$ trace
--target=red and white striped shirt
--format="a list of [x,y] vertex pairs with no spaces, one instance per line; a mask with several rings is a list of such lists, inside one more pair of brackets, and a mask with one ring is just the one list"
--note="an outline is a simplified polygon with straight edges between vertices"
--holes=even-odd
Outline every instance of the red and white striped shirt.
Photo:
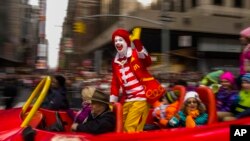
[[125,92],[126,94],[126,100],[124,101],[145,100],[146,100],[145,95],[144,87],[139,83],[139,81],[134,74],[130,68],[131,67],[127,64],[129,63],[125,63],[123,67],[122,65],[120,69],[119,68],[119,73],[120,71],[122,77],[121,77],[123,84],[122,83]]
[[[120,82],[112,83],[115,85],[118,83],[120,84],[120,85],[123,89],[123,94],[125,94],[125,100],[126,102],[131,101],[142,101],[146,100],[145,91],[143,85],[141,85],[140,80],[137,78],[132,69],[127,58],[131,57],[132,53],[132,49],[130,48],[128,48],[128,52],[126,57],[124,58],[119,58],[118,55],[116,57],[114,61],[117,67],[116,68],[114,71],[118,76],[113,76],[116,77],[116,79],[113,81],[117,80],[117,77],[119,77]],[[111,86],[111,93],[110,102],[117,102],[118,100],[118,91],[117,89],[119,86]],[[145,55],[148,55],[145,49],[142,50],[142,51],[138,53],[138,57],[141,58],[145,58]]]

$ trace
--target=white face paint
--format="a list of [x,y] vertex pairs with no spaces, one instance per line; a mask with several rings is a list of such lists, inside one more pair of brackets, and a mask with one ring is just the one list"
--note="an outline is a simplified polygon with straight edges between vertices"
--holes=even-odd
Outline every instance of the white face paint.
[[124,57],[126,55],[128,46],[125,40],[120,36],[115,36],[114,40],[114,44],[118,53],[119,53],[120,57]]

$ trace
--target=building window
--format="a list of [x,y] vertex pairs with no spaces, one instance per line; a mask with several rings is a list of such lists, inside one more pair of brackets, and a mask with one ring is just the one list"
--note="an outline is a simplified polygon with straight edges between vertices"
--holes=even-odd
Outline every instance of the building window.
[[180,7],[181,5],[181,10],[180,8],[181,12],[185,12],[186,11],[185,8],[184,0],[181,0]]
[[222,0],[214,0],[214,5],[218,5],[221,6],[222,4]]
[[174,5],[175,7],[174,3],[175,2],[171,0],[169,3],[170,3],[170,7],[169,11],[174,11]]
[[197,5],[197,0],[192,0],[192,7],[196,7]]
[[234,7],[238,8],[242,8],[243,6],[242,0],[234,0]]
[[169,11],[174,11],[174,5],[175,7],[174,2],[173,0],[169,1],[165,0],[166,1],[162,1],[162,11],[168,12]]

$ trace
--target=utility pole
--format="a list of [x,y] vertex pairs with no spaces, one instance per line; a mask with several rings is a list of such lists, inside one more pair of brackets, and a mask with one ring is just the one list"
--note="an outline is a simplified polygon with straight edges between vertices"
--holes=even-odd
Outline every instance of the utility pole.
[[161,31],[161,53],[162,51],[161,60],[162,64],[167,65],[169,66],[170,60],[169,56],[167,52],[171,51],[170,50],[170,33],[167,26],[167,23],[172,21],[172,17],[169,16],[168,13],[170,10],[170,0],[162,0],[161,3],[162,3],[161,6],[161,19],[163,26],[162,30]]

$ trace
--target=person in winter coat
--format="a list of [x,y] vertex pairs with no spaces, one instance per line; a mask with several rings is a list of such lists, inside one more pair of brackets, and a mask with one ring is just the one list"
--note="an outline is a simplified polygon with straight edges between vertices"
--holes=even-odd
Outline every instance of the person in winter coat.
[[5,97],[4,100],[5,109],[8,109],[13,108],[14,104],[19,92],[18,89],[18,85],[17,78],[13,76],[11,76],[7,78],[4,80],[3,87],[4,85],[3,92],[3,96]]
[[240,66],[240,74],[237,78],[236,80],[238,88],[239,89],[241,89],[241,78],[245,73],[250,72],[250,27],[248,27],[240,31],[240,41],[243,48],[242,49],[239,60]]
[[241,81],[242,79],[242,87],[234,103],[233,109],[232,112],[234,114],[223,118],[225,122],[226,121],[234,120],[236,119],[245,117],[250,116],[250,84],[250,73],[246,73],[242,76]]
[[244,75],[245,73],[250,71],[250,65],[249,67],[250,59],[250,27],[243,29],[240,33],[240,39],[241,43],[244,47],[241,54],[240,59],[240,75]]
[[116,124],[115,113],[110,110],[109,95],[102,92],[96,89],[93,91],[93,96],[88,100],[91,100],[91,112],[85,120],[81,123],[73,123],[71,127],[72,130],[78,132],[84,132],[94,134],[100,134],[109,132],[113,132],[115,130]]
[[93,87],[88,86],[84,88],[81,93],[82,97],[82,106],[81,110],[76,113],[71,109],[67,110],[68,115],[72,118],[74,123],[82,123],[87,117],[91,112],[91,100],[90,100],[95,90],[95,88]]
[[200,83],[201,85],[202,87],[202,85],[210,87],[214,93],[217,93],[219,89],[220,85],[219,83],[219,79],[220,75],[224,73],[224,70],[218,70],[210,72],[203,77]]
[[177,91],[168,91],[161,99],[161,103],[160,101],[159,106],[155,107],[153,113],[152,112],[154,119],[155,117],[156,121],[161,128],[167,127],[168,123],[168,122],[178,111],[179,103],[180,105],[179,98],[179,92]]
[[234,75],[231,72],[227,71],[220,76],[220,83],[221,85],[218,92],[216,94],[216,100],[217,114],[219,121],[223,121],[223,119],[224,117],[232,115],[231,111],[234,103],[237,98],[238,92],[238,90],[236,90],[235,79]]
[[43,108],[45,108],[51,110],[65,110],[69,109],[69,102],[68,102],[66,94],[67,94],[67,90],[65,85],[65,81],[66,81],[64,76],[60,75],[56,75],[52,77],[52,82],[47,95],[41,106]]
[[178,113],[177,115],[170,119],[169,123],[168,124],[169,127],[176,127],[181,126],[189,128],[191,128],[202,125],[206,124],[208,119],[208,115],[206,112],[206,108],[205,106],[200,99],[198,93],[194,91],[190,91],[188,92],[187,92],[184,98],[184,104],[182,108]]

